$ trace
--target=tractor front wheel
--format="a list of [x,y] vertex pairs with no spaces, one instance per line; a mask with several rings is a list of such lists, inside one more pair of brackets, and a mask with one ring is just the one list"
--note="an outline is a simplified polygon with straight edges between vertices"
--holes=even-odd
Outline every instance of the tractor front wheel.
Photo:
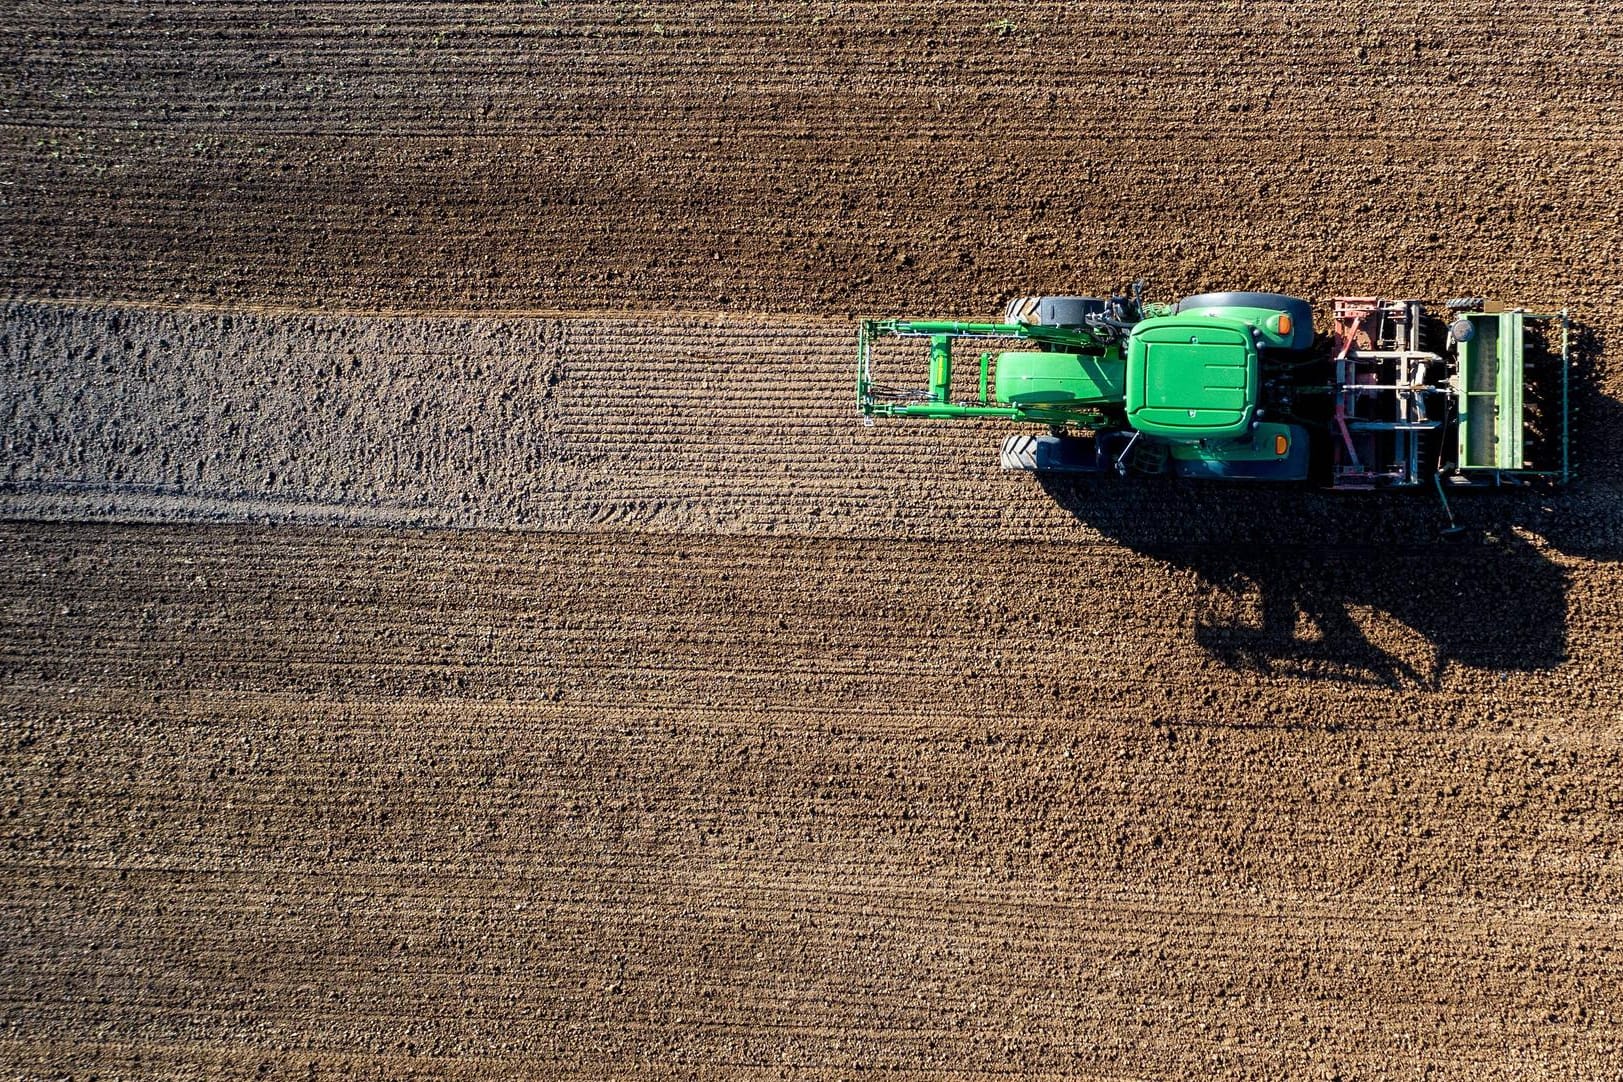
[[1102,298],[1073,296],[1016,297],[1007,304],[1004,315],[1004,323],[1067,328],[1084,328],[1088,326],[1087,317],[1106,313],[1107,302]]

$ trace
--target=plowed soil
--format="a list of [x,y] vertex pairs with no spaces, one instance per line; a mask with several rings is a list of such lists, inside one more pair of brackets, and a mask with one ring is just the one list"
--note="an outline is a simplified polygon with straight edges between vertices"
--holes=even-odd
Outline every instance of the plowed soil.
[[[21,4],[0,49],[0,624],[0,1073],[18,1077],[992,1076],[1613,1078],[1623,1073],[1623,509],[1623,383],[1609,348],[1623,330],[1614,241],[1623,218],[1622,19],[1606,5],[1052,5],[355,3]],[[1213,286],[1434,297],[1480,293],[1577,315],[1578,481],[1566,490],[1458,498],[1466,539],[1443,543],[1431,501],[1170,485],[1048,484],[996,471],[996,425],[860,425],[852,405],[853,315],[988,315],[1015,292],[1098,292],[1144,273],[1159,297]]]

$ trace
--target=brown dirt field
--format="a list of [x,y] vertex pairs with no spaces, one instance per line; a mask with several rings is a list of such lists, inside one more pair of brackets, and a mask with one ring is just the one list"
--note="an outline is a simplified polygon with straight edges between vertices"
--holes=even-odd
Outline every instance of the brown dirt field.
[[367,0],[277,6],[229,0],[212,4],[22,3],[0,52],[6,74],[0,272],[24,295],[417,309],[644,308],[850,313],[990,311],[1004,294],[1096,289],[1146,273],[1167,293],[1243,281],[1321,296],[1335,290],[1425,296],[1469,286],[1536,305],[1623,303],[1611,246],[1623,220],[1616,179],[1623,161],[1615,103],[1623,93],[1623,10],[1575,1],[1417,6],[1355,0],[1331,11],[1291,2],[1041,4],[817,2],[769,4],[419,3]]
[[[1583,573],[1578,640],[1564,665],[1524,672],[1456,668],[1424,690],[1336,676],[1233,673],[1202,650],[1185,615],[1207,600],[1190,577],[1111,547],[953,545],[964,573],[946,582],[937,543],[587,534],[449,534],[17,525],[5,529],[7,829],[6,1056],[14,1066],[109,1075],[363,1069],[397,1075],[521,1075],[609,1071],[849,1074],[861,1068],[960,1073],[1295,1075],[1331,1063],[1353,1074],[1584,1075],[1616,1063],[1619,715],[1615,565]],[[1024,589],[1032,577],[1064,584],[1057,599]]]
[[[19,1077],[1001,1076],[1611,1078],[1623,1075],[1623,817],[1623,383],[1608,348],[1623,331],[1614,241],[1623,218],[1622,17],[1606,5],[1053,5],[349,3],[21,3],[0,52],[0,474],[0,907],[0,1074]],[[1578,483],[1566,491],[1460,498],[1473,539],[1443,546],[1428,502],[1163,486],[1040,485],[996,472],[996,426],[859,426],[851,399],[852,314],[986,315],[1008,294],[1114,286],[1145,272],[1159,296],[1213,286],[1444,296],[1478,292],[1577,312],[1584,325]]]

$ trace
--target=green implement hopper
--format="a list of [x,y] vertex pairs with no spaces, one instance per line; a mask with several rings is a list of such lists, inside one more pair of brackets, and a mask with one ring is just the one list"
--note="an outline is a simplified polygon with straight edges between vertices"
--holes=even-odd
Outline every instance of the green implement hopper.
[[1458,464],[1462,470],[1478,469],[1521,470],[1527,465],[1524,459],[1524,313],[1517,311],[1494,313],[1472,312],[1463,315],[1472,329],[1470,337],[1459,345],[1459,385]]
[[1127,360],[1126,413],[1131,426],[1142,433],[1167,439],[1192,440],[1235,437],[1247,431],[1257,402],[1259,359],[1251,327],[1237,320],[1207,316],[1179,315],[1147,319],[1137,325],[1130,341]]
[[1458,420],[1455,436],[1456,464],[1460,477],[1479,483],[1543,476],[1567,480],[1570,475],[1569,420],[1569,323],[1567,313],[1545,314],[1516,309],[1505,311],[1461,311],[1450,336],[1457,342],[1458,366],[1456,376]]

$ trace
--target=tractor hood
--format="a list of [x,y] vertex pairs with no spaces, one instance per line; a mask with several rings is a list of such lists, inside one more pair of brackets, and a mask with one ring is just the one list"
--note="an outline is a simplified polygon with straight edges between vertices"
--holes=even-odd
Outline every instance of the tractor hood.
[[1135,326],[1129,342],[1126,379],[1126,409],[1129,422],[1138,431],[1163,438],[1189,440],[1236,437],[1245,433],[1252,419],[1258,396],[1258,355],[1250,326],[1237,320],[1189,314],[1146,319]]

